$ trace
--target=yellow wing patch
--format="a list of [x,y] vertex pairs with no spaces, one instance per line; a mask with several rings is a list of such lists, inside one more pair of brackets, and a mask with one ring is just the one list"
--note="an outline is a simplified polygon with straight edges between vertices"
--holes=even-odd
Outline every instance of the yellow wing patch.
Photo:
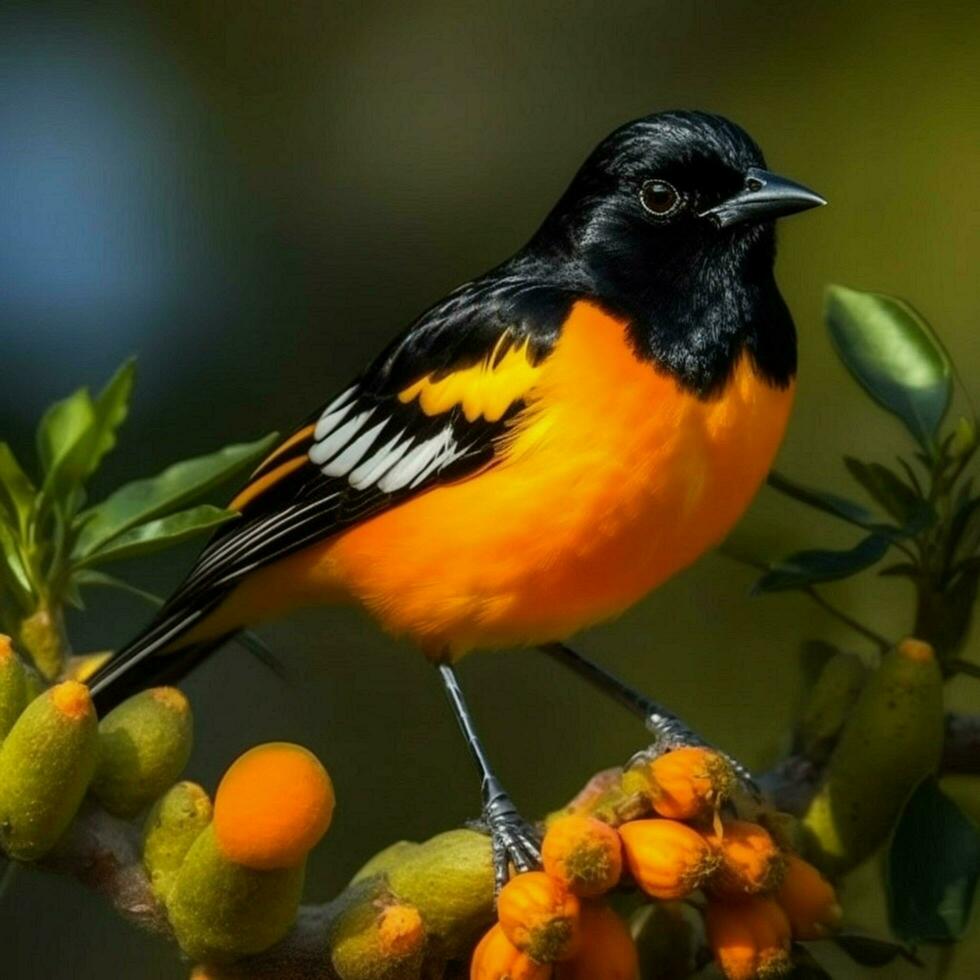
[[467,420],[472,422],[482,417],[489,422],[497,422],[513,403],[523,397],[535,382],[541,369],[530,361],[529,340],[518,346],[512,344],[506,333],[497,343],[489,356],[479,363],[436,379],[430,375],[401,391],[398,396],[401,402],[408,403],[417,398],[424,413],[430,416],[446,412],[460,405]]

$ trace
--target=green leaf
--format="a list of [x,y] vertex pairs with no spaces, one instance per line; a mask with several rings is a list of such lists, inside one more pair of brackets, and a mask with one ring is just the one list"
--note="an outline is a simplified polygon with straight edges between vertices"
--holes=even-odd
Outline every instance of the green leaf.
[[31,481],[21,467],[12,451],[7,443],[0,442],[0,514],[5,509],[9,512],[12,522],[23,537],[30,514],[34,504],[36,491]]
[[914,581],[918,579],[922,573],[920,568],[914,563],[905,561],[892,564],[880,570],[878,573],[881,577],[905,577]]
[[931,643],[942,659],[960,651],[968,636],[980,584],[980,563],[973,559],[963,565],[950,584],[941,591],[920,591],[915,628],[915,634]]
[[855,574],[874,565],[885,555],[891,543],[887,537],[879,534],[870,534],[851,549],[839,551],[829,550],[808,550],[795,553],[773,564],[770,570],[758,580],[752,592],[770,592],[801,588],[818,583],[838,580]]
[[34,596],[34,591],[29,576],[21,558],[19,547],[13,529],[0,520],[0,582],[5,578],[15,591],[19,590],[25,600]]
[[[907,509],[899,516],[889,509],[893,516],[898,516],[900,527],[885,523],[862,505],[842,496],[803,485],[773,470],[768,477],[769,485],[788,496],[858,527],[889,537],[895,540],[917,534],[935,520],[934,512],[928,502],[914,495]],[[865,466],[854,460],[858,466]],[[912,492],[906,486],[905,491]]]
[[95,421],[86,439],[82,457],[78,462],[83,480],[95,473],[103,458],[116,446],[116,432],[127,417],[135,378],[136,358],[130,358],[122,364],[102,390],[95,401]]
[[907,478],[909,483],[920,497],[925,498],[926,494],[921,481],[909,462],[900,456],[896,456],[896,460],[902,468]]
[[980,496],[965,501],[955,512],[949,531],[950,564],[954,565],[971,557],[975,554],[980,546]]
[[917,966],[923,966],[922,962],[906,947],[900,944],[890,941],[853,933],[841,933],[833,936],[833,942],[856,963],[869,967],[879,967],[887,965],[900,957]]
[[155,608],[160,608],[164,603],[164,599],[153,593],[133,585],[119,578],[91,568],[80,568],[72,573],[72,582],[79,588],[89,586],[111,588],[134,595]]
[[125,485],[99,504],[80,514],[78,520],[85,522],[78,536],[73,554],[75,558],[87,559],[120,535],[137,526],[181,507],[203,496],[233,476],[250,467],[267,453],[277,438],[274,433],[252,443],[228,446],[214,453],[180,462],[168,468],[157,476]]
[[934,447],[937,430],[947,410],[951,394],[951,366],[948,356],[929,325],[910,305],[894,297],[830,285],[825,294],[825,315],[830,335],[840,357],[856,379],[879,404],[900,418],[919,443],[929,451]]
[[862,505],[832,493],[810,488],[776,471],[771,471],[767,481],[770,486],[782,493],[805,504],[857,526],[867,529],[877,527],[874,515]]
[[949,455],[955,460],[966,460],[972,456],[977,447],[977,430],[976,421],[960,416],[957,420],[948,448]]
[[895,831],[887,856],[887,876],[890,925],[895,934],[909,942],[953,942],[962,935],[967,925],[980,873],[980,833],[954,802],[941,791],[935,778],[930,776],[920,784],[906,804]]
[[870,496],[901,524],[907,524],[925,503],[917,493],[892,471],[879,463],[866,463],[850,456],[844,456],[844,463],[850,473],[864,488]]
[[199,506],[185,510],[141,524],[115,537],[107,544],[78,563],[79,568],[147,554],[176,545],[214,528],[238,516],[237,512],[208,505]]
[[70,486],[79,475],[66,473],[70,466],[77,468],[78,454],[74,451],[82,445],[95,424],[96,418],[95,406],[87,389],[82,387],[67,398],[51,405],[43,415],[37,434],[37,448],[44,476],[42,491],[47,502],[60,495],[66,486]]
[[52,406],[42,421],[38,436],[39,451],[45,471],[45,478],[42,490],[42,507],[58,502],[62,513],[70,513],[79,506],[83,497],[79,489],[99,466],[103,458],[116,445],[116,432],[126,417],[135,376],[135,361],[130,359],[121,366],[93,401],[86,389],[81,389],[67,399]]

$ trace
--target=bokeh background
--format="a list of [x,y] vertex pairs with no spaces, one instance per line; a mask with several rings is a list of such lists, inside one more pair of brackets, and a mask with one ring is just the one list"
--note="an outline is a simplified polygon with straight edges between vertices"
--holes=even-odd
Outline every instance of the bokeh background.
[[[799,403],[779,464],[787,473],[843,491],[842,452],[885,460],[908,447],[896,424],[869,406],[834,359],[820,320],[821,290],[828,280],[905,295],[937,326],[975,395],[980,395],[980,290],[976,273],[980,203],[980,8],[976,3],[574,2],[321,2],[4,4],[0,16],[0,435],[29,457],[33,425],[45,404],[82,383],[100,384],[127,354],[140,354],[140,378],[130,423],[95,492],[189,455],[291,426],[346,382],[397,329],[450,288],[498,261],[526,241],[594,142],[622,121],[660,108],[697,107],[730,115],[760,140],[773,167],[825,193],[832,206],[784,223],[778,273],[801,332]],[[260,740],[293,739],[313,747],[333,773],[340,801],[334,827],[311,861],[307,896],[321,900],[333,895],[366,857],[395,838],[421,838],[475,815],[479,800],[468,757],[430,668],[351,610],[312,611],[261,631],[289,669],[285,684],[235,647],[222,652],[189,681],[199,736],[189,773],[210,787],[237,752]],[[803,597],[748,597],[753,573],[712,555],[618,621],[580,637],[581,648],[659,697],[719,743],[756,766],[779,753],[800,691],[798,644],[806,636],[856,642]],[[530,814],[558,805],[594,770],[624,759],[644,742],[636,723],[534,653],[504,652],[465,661],[461,673],[490,751],[512,792]],[[4,977],[185,977],[171,949],[120,923],[99,901],[68,881],[23,874],[0,910]],[[762,554],[851,540],[847,532],[764,490],[738,533]],[[898,635],[909,624],[905,587],[868,578],[833,588],[834,599],[883,630]],[[132,602],[93,595],[89,613],[71,622],[78,649],[122,642],[147,613]],[[863,927],[882,929],[879,879],[871,869],[853,885],[850,906]],[[159,592],[174,584],[192,555],[185,553],[132,566],[132,579]],[[977,976],[977,942],[941,963],[950,979]],[[979,691],[965,682],[954,697],[976,708]]]

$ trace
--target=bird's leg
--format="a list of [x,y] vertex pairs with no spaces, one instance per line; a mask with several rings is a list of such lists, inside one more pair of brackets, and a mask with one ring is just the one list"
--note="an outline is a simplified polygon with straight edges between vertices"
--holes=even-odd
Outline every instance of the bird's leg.
[[751,773],[742,763],[708,743],[676,715],[628,685],[618,677],[564,644],[555,642],[540,647],[543,651],[575,672],[642,719],[646,727],[655,737],[655,741],[649,748],[638,753],[629,762],[653,758],[675,748],[690,746],[708,747],[720,753],[731,765],[740,780],[753,795],[758,796],[759,792]]
[[510,877],[510,863],[518,873],[540,868],[539,837],[533,827],[523,819],[492,769],[474,726],[454,670],[449,664],[439,664],[438,668],[446,693],[468,746],[480,772],[483,807],[482,818],[491,838],[496,890],[500,890]]

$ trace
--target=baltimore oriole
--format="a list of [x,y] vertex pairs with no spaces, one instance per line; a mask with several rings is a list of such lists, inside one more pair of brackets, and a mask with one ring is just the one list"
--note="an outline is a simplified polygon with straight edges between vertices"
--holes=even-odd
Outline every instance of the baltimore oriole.
[[774,281],[774,219],[825,203],[818,194],[767,171],[760,149],[743,130],[717,115],[669,111],[621,126],[597,146],[530,242],[506,262],[455,290],[416,319],[351,385],[331,399],[269,455],[230,504],[242,515],[217,533],[155,620],[91,681],[100,710],[149,683],[176,679],[241,628],[303,604],[356,601],[392,633],[408,635],[437,666],[482,774],[484,815],[493,840],[498,878],[537,862],[536,839],[501,788],[473,731],[451,664],[471,649],[511,645],[542,646],[640,712],[659,735],[687,738],[678,721],[560,643],[585,626],[617,615],[725,536],[763,481],[783,435],[793,396],[797,348],[793,321]]

